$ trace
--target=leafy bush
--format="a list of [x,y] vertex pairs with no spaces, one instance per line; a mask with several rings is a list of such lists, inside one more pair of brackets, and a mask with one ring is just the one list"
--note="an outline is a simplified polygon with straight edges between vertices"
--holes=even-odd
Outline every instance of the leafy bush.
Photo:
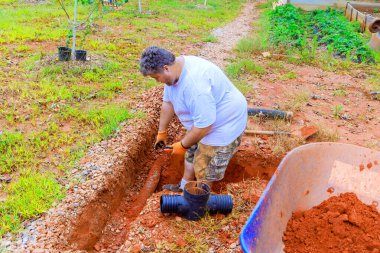
[[279,6],[269,14],[271,27],[269,31],[270,35],[270,41],[273,45],[277,46],[281,46],[285,48],[291,46],[300,48],[306,46],[306,38],[307,34],[305,29],[306,25],[304,19],[302,15],[302,11],[290,4],[287,4],[283,6]]
[[369,47],[361,34],[359,33],[360,29],[359,23],[355,22],[349,22],[340,10],[326,9],[328,10],[316,10],[312,12],[306,12],[289,4],[283,6],[279,6],[274,10],[269,13],[270,23],[269,31],[270,37],[270,43],[275,47],[284,49],[295,48],[302,52],[306,50],[312,50],[315,46],[315,38],[317,38],[317,46],[324,46],[337,57],[342,58],[347,58],[357,63],[374,61],[375,55],[373,51]]

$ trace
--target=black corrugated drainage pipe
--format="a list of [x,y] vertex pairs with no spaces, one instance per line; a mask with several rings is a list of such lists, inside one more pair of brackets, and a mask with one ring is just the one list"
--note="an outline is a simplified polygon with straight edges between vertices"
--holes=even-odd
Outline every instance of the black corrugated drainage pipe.
[[288,120],[292,118],[293,114],[292,112],[286,111],[275,110],[262,108],[248,108],[248,115],[250,116],[254,116],[256,115],[265,117],[269,118],[286,119]]
[[200,220],[205,214],[207,212],[214,214],[218,213],[227,214],[231,213],[233,206],[233,201],[231,195],[216,195],[210,194],[210,187],[206,183],[200,182],[190,182],[185,185],[185,187],[183,195],[162,195],[160,199],[160,209],[162,213],[175,213],[181,215],[185,218],[193,221]]

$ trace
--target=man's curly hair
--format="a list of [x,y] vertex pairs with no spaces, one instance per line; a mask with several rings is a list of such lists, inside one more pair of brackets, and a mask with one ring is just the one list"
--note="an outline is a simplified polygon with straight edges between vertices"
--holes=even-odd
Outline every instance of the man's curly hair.
[[142,54],[140,61],[140,72],[145,76],[162,72],[164,64],[165,65],[170,65],[174,64],[175,58],[174,54],[162,48],[156,46],[152,46],[147,48],[146,48]]

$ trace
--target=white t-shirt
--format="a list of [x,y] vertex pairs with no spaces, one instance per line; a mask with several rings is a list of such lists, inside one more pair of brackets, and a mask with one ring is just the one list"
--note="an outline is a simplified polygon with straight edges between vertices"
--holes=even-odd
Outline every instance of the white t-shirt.
[[183,69],[177,84],[171,86],[165,85],[164,92],[164,101],[172,103],[176,114],[183,125],[189,130],[194,126],[198,128],[204,128],[213,125],[210,131],[200,142],[203,144],[213,146],[225,146],[229,144],[242,134],[246,127],[247,121],[247,103],[245,98],[226,76],[219,67],[204,59],[194,56],[184,56],[185,61]]

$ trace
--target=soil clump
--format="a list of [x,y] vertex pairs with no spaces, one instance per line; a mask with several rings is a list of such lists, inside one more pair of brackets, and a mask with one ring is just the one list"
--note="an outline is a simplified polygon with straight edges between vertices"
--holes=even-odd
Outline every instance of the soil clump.
[[377,210],[375,205],[367,205],[361,202],[354,193],[345,193],[338,196],[334,196],[322,202],[321,204],[306,211],[302,211],[294,212],[288,223],[283,239],[285,246],[285,253],[306,252],[314,253],[339,252],[380,252],[380,215]]

